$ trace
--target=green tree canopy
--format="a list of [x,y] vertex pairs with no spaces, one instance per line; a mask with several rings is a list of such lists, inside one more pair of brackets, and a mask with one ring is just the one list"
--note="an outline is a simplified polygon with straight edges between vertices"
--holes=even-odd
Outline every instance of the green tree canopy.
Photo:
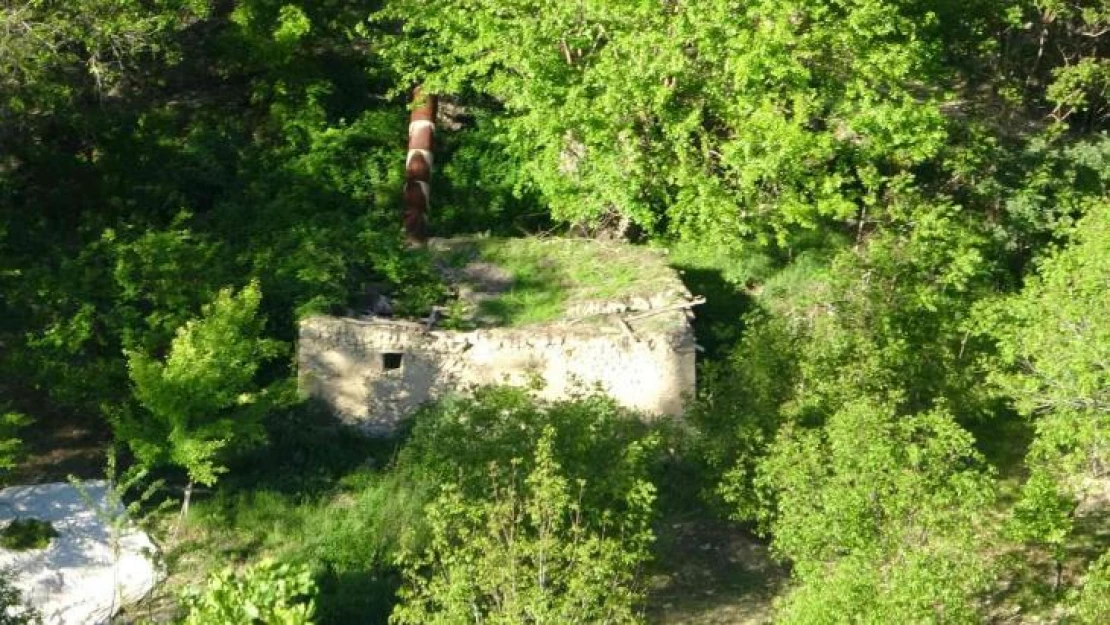
[[118,437],[132,448],[140,462],[152,466],[167,464],[184,468],[191,481],[211,486],[225,470],[220,456],[228,451],[258,442],[263,436],[262,420],[278,398],[278,387],[260,388],[257,378],[261,365],[283,352],[280,343],[262,337],[263,321],[258,315],[261,293],[257,283],[252,283],[237,293],[229,289],[222,290],[200,316],[178,329],[164,360],[136,351],[128,353],[130,374],[141,409],[120,411],[115,421]]

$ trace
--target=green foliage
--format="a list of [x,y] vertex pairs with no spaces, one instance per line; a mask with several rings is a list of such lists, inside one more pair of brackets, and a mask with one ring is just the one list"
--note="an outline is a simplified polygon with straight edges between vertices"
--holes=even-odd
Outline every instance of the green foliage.
[[166,33],[184,26],[206,12],[208,4],[200,0],[161,0],[151,3],[105,0],[84,0],[57,6],[42,2],[8,2],[0,11],[0,72],[5,78],[0,84],[0,99],[11,114],[37,113],[77,96],[81,86],[87,85],[102,94],[119,85],[135,70],[142,55],[164,53]]
[[781,423],[780,408],[793,395],[798,376],[797,358],[800,338],[797,331],[782,319],[761,313],[754,313],[745,318],[745,333],[726,360],[706,363],[700,371],[700,391],[688,418],[698,432],[692,454],[702,464],[701,477],[708,482],[709,497],[727,506],[729,515],[741,519],[755,519],[761,506],[753,486],[756,465],[765,454]]
[[[1110,274],[1110,255],[1106,254],[1110,239],[1110,205],[1104,201],[1093,205],[1087,216],[1075,225],[1070,245],[1042,260],[1036,277],[1028,281],[1021,294],[1006,300],[989,312],[999,341],[1000,356],[1004,369],[992,377],[1023,414],[1041,416],[1043,444],[1057,450],[1063,462],[1072,450],[1080,454],[1093,453],[1105,446],[1107,429],[1106,417],[1110,412],[1110,374],[1104,365],[1110,353],[1110,298],[1107,287]],[[1078,466],[1098,458],[1074,457],[1071,464]],[[1066,437],[1058,441],[1045,440],[1054,436]]]
[[434,493],[434,485],[416,479],[407,472],[391,470],[389,463],[396,443],[366,440],[355,430],[340,429],[329,434],[318,426],[307,430],[303,445],[295,445],[271,430],[272,449],[260,449],[237,461],[214,495],[197,501],[182,530],[184,555],[190,569],[221,570],[229,561],[270,557],[283,562],[297,562],[310,568],[318,586],[317,621],[325,623],[384,623],[394,602],[397,583],[393,560],[407,532],[423,532],[423,509]]
[[238,572],[230,568],[210,576],[202,588],[194,589],[183,596],[183,602],[188,611],[183,623],[187,625],[207,625],[217,623],[242,623],[276,625],[309,625],[314,622],[317,588],[307,567],[288,564],[279,564],[271,560],[263,560]]
[[[197,502],[182,531],[190,551],[189,560],[220,568],[227,559],[270,557],[311,566],[319,584],[318,614],[322,623],[377,622],[388,617],[400,581],[395,562],[403,547],[410,555],[423,553],[432,537],[425,508],[447,483],[467,506],[486,507],[494,493],[515,484],[523,498],[522,481],[534,468],[536,441],[548,427],[554,428],[552,453],[583,517],[599,522],[625,518],[636,505],[627,496],[655,478],[659,467],[657,439],[644,424],[606,398],[591,396],[574,401],[551,403],[535,400],[524,390],[509,388],[479,389],[473,398],[451,398],[418,414],[412,433],[399,440],[373,440],[314,418],[302,407],[274,417],[268,426],[270,445],[235,460],[215,494]],[[502,467],[492,476],[490,466]]]
[[23,441],[18,437],[18,433],[33,422],[31,418],[24,414],[12,411],[6,411],[0,405],[0,475],[15,467],[23,453]]
[[177,329],[188,321],[189,315],[214,298],[219,277],[211,268],[216,265],[220,248],[187,228],[191,216],[183,212],[175,217],[169,229],[128,229],[122,232],[109,229],[102,234],[102,243],[110,249],[114,262],[112,278],[118,290],[112,323],[119,327],[123,345],[130,349],[154,351],[169,343]]
[[993,498],[993,487],[970,438],[943,409],[904,417],[886,406],[860,400],[835,413],[822,428],[789,425],[780,432],[767,459],[760,465],[758,483],[773,503],[765,520],[773,533],[772,546],[778,554],[793,561],[798,586],[780,605],[780,617],[786,622],[838,622],[846,613],[866,622],[934,622],[978,620],[979,596],[992,580],[986,554],[979,549],[990,536],[983,515]]
[[[366,53],[368,39],[351,32],[366,8],[340,2],[302,5],[264,0],[240,2],[229,12],[195,0],[136,3],[88,0],[53,9],[42,3],[18,3],[2,8],[4,60],[20,66],[0,81],[0,95],[35,104],[0,108],[0,282],[6,297],[0,304],[0,371],[18,402],[93,414],[105,403],[116,403],[129,378],[123,349],[160,353],[181,325],[224,286],[256,276],[266,293],[267,336],[291,342],[297,316],[307,312],[341,312],[360,298],[367,282],[393,286],[399,309],[424,314],[444,293],[426,259],[404,250],[396,210],[402,172],[396,142],[405,132],[404,106],[383,101],[383,75]],[[96,81],[89,68],[101,68]]]
[[484,498],[490,490],[489,465],[505,465],[517,458],[521,471],[531,473],[535,441],[550,427],[555,457],[568,480],[588,484],[581,494],[584,507],[591,511],[621,510],[627,495],[636,484],[647,479],[658,463],[659,438],[631,412],[600,394],[591,394],[566,401],[546,402],[531,395],[527,390],[509,387],[478,388],[472,397],[451,397],[418,414],[410,440],[398,455],[397,466],[433,483],[455,483],[465,498]]
[[944,91],[914,84],[923,74],[944,82],[934,12],[918,12],[912,5],[859,1],[834,3],[710,1],[687,5],[591,1],[576,6],[527,1],[505,8],[462,0],[432,3],[421,0],[395,0],[377,18],[403,21],[403,35],[390,39],[384,52],[397,69],[442,93],[480,93],[500,102],[499,143],[522,171],[522,186],[539,191],[558,220],[597,223],[619,217],[653,230],[665,219],[672,231],[724,242],[751,235],[782,237],[825,222],[853,220],[862,205],[874,208],[884,193],[903,187],[916,167],[934,157],[946,139],[946,124],[938,107]]
[[221,462],[222,453],[257,442],[263,435],[261,423],[268,409],[281,399],[279,387],[259,388],[255,377],[263,363],[281,353],[281,344],[261,337],[264,321],[257,315],[262,295],[256,282],[236,293],[229,289],[222,290],[199,318],[188,322],[179,328],[163,362],[141,352],[131,351],[128,355],[131,376],[142,412],[122,411],[116,415],[117,436],[131,447],[140,461],[148,466],[171,464],[185,469],[191,481],[211,486],[226,469]]
[[1056,119],[1093,125],[1110,113],[1110,64],[1105,57],[1106,46],[1104,41],[1099,41],[1110,26],[1110,9],[1103,3],[1094,1],[1071,3],[1058,0],[1040,0],[1033,3],[1046,17],[1050,15],[1059,52],[1068,58],[1068,62],[1051,70],[1051,78],[1046,87],[1045,98],[1054,106],[1051,115]]
[[964,320],[973,299],[988,286],[996,268],[986,257],[987,245],[976,224],[956,206],[908,206],[899,226],[875,234],[860,249],[844,250],[831,263],[826,294],[804,310],[810,334],[801,361],[802,391],[790,410],[804,418],[820,418],[860,396],[879,397],[902,404],[910,411],[926,411],[938,400],[948,401],[956,415],[966,419],[988,414],[992,407],[972,364],[990,344],[972,341]]
[[1073,606],[1075,622],[1092,625],[1110,620],[1110,553],[1106,553],[1088,568],[1083,586],[1074,596]]
[[1001,392],[1013,401],[1019,412],[1033,419],[1034,437],[1025,461],[1029,474],[1013,511],[1011,530],[1016,539],[1048,548],[1057,567],[1057,583],[1076,531],[1076,512],[1090,492],[1099,490],[1100,468],[1110,461],[1110,374],[1105,365],[1110,355],[1110,296],[1106,295],[1110,286],[1110,205],[1103,201],[1092,204],[1088,214],[1074,225],[1069,243],[1046,256],[1020,293],[981,307],[980,318],[998,340],[999,352],[991,378]]
[[492,491],[487,500],[475,502],[463,497],[458,488],[448,484],[427,511],[432,540],[423,553],[402,552],[399,557],[407,582],[400,592],[401,603],[396,607],[390,621],[398,623],[640,622],[635,606],[640,595],[636,587],[636,570],[647,558],[652,536],[649,525],[654,492],[651,484],[638,480],[625,495],[626,511],[615,518],[597,514],[582,505],[583,480],[576,489],[562,473],[554,451],[555,429],[549,424],[536,442],[533,467],[522,484],[518,476],[520,460],[491,467]]
[[461,114],[456,122],[461,128],[446,127],[436,135],[436,169],[431,181],[434,209],[429,217],[434,228],[440,231],[464,233],[487,232],[503,236],[514,236],[522,232],[532,232],[550,227],[550,215],[535,196],[525,189],[524,174],[516,167],[506,166],[506,153],[498,127],[499,109],[441,98],[441,111],[453,107]]
[[[488,229],[504,235],[562,222],[586,232],[665,241],[693,291],[710,296],[696,323],[704,355],[685,466],[697,467],[696,485],[739,519],[761,519],[799,582],[779,613],[787,620],[968,620],[984,576],[973,510],[991,509],[1025,549],[1049,548],[1065,580],[1094,555],[1074,556],[1090,521],[1081,514],[1107,465],[1108,226],[1108,13],[1103,0],[881,0],[484,2],[468,0],[325,1],[74,0],[3,3],[0,17],[0,469],[12,465],[24,416],[97,428],[103,407],[142,465],[182,465],[195,481],[210,482],[229,469],[204,518],[245,544],[312,562],[328,597],[373,583],[382,605],[320,611],[338,622],[389,607],[391,563],[404,525],[417,529],[411,553],[419,555],[427,537],[420,513],[436,483],[455,484],[436,512],[476,531],[490,523],[529,527],[528,502],[581,505],[583,526],[556,514],[571,535],[632,512],[624,496],[660,466],[658,436],[604,399],[545,404],[517,391],[488,390],[426,410],[394,463],[356,469],[363,444],[322,433],[317,449],[282,438],[300,422],[283,409],[298,316],[357,309],[367,290],[390,290],[399,315],[422,315],[447,297],[430,255],[405,249],[398,226],[406,95],[416,81],[442,96],[432,221],[445,234]],[[601,298],[644,282],[642,267],[568,249],[564,255],[521,241],[503,244],[519,287],[483,312],[504,322],[539,321],[565,311],[571,279]],[[989,481],[958,422],[999,438],[1017,409],[1036,432],[1024,464],[1007,472],[1025,478],[1020,500],[991,503]],[[547,496],[517,478],[537,472],[535,441],[553,427]],[[1104,566],[1098,564],[1077,604],[1096,605]],[[268,432],[276,446],[234,458]],[[981,447],[1024,448],[1024,440],[978,441]],[[258,281],[240,293],[220,289],[246,276]],[[619,279],[598,280],[602,264]]]
[[20,551],[46,548],[52,539],[59,535],[50,522],[31,518],[19,518],[10,522],[0,533],[0,547],[6,549]]

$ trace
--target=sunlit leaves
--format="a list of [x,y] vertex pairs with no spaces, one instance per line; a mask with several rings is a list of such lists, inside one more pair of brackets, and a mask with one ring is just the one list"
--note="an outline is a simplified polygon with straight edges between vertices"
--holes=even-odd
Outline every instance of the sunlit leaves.
[[976,599],[990,580],[987,555],[978,550],[986,536],[984,515],[993,499],[993,485],[968,435],[944,409],[904,417],[886,406],[861,399],[837,412],[820,428],[789,425],[781,432],[761,470],[760,482],[774,502],[769,517],[775,551],[793,561],[799,585],[780,605],[780,616],[788,622],[808,623],[829,622],[839,609],[865,622],[940,622],[973,620],[978,608]]
[[792,231],[850,218],[862,200],[879,198],[890,179],[935,156],[946,139],[945,124],[936,107],[936,95],[914,84],[921,72],[936,71],[937,45],[918,34],[932,19],[910,19],[900,6],[866,0],[833,3],[712,1],[692,3],[616,2],[547,3],[395,0],[378,17],[403,22],[404,36],[390,40],[382,51],[398,70],[442,93],[489,94],[504,106],[498,120],[507,151],[560,220],[589,223],[620,217],[652,230],[666,223],[671,232],[732,241],[742,237],[789,239]]
[[155,358],[143,352],[128,352],[130,375],[141,410],[136,412],[126,409],[116,415],[117,435],[132,448],[141,462],[148,465],[171,464],[185,469],[192,481],[211,486],[225,470],[220,457],[225,450],[257,442],[263,434],[261,420],[268,408],[273,405],[275,389],[260,389],[255,379],[260,367],[281,352],[280,343],[262,338],[263,321],[258,315],[261,294],[257,284],[253,282],[237,294],[228,289],[221,291],[200,317],[179,328],[164,359]]
[[535,446],[533,468],[522,481],[519,459],[490,467],[492,489],[487,500],[464,499],[457,487],[449,485],[427,509],[431,543],[422,553],[403,552],[398,558],[407,579],[390,621],[398,624],[484,622],[494,623],[549,622],[553,623],[640,622],[635,602],[641,597],[636,582],[637,567],[646,560],[652,536],[649,526],[654,490],[649,483],[637,480],[626,494],[627,506],[617,519],[583,506],[581,493],[586,483],[572,484],[563,473],[554,451],[555,428],[547,425]]

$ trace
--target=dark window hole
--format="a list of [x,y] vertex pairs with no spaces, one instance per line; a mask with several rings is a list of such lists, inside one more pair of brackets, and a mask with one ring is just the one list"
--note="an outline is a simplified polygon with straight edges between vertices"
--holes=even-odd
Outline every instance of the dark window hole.
[[403,353],[382,353],[382,369],[385,371],[396,370],[402,368],[403,358]]

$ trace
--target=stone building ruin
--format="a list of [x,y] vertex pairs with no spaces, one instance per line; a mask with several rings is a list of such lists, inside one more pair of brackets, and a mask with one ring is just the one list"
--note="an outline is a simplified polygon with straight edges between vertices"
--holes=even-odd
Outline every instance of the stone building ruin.
[[[552,268],[552,282],[560,282],[566,299],[554,319],[522,324],[500,325],[504,320],[483,318],[480,312],[501,297],[514,295],[514,277],[474,254],[442,269],[457,288],[460,300],[470,307],[471,328],[454,330],[434,326],[435,317],[419,322],[367,315],[362,317],[312,316],[300,321],[298,351],[299,378],[302,390],[326,403],[340,419],[375,434],[389,434],[421,405],[451,392],[463,392],[475,386],[494,384],[537,386],[539,397],[559,399],[596,389],[649,417],[681,414],[695,387],[695,339],[691,324],[691,307],[698,304],[658,252],[614,244],[559,239],[548,243],[556,252],[598,254],[575,269],[591,271],[592,286],[576,284]],[[438,250],[455,254],[476,244],[470,240],[438,241]],[[558,264],[558,253],[546,258],[547,247],[533,255],[539,267]],[[604,273],[623,263],[629,272],[612,283]],[[632,249],[625,258],[619,246]]]

